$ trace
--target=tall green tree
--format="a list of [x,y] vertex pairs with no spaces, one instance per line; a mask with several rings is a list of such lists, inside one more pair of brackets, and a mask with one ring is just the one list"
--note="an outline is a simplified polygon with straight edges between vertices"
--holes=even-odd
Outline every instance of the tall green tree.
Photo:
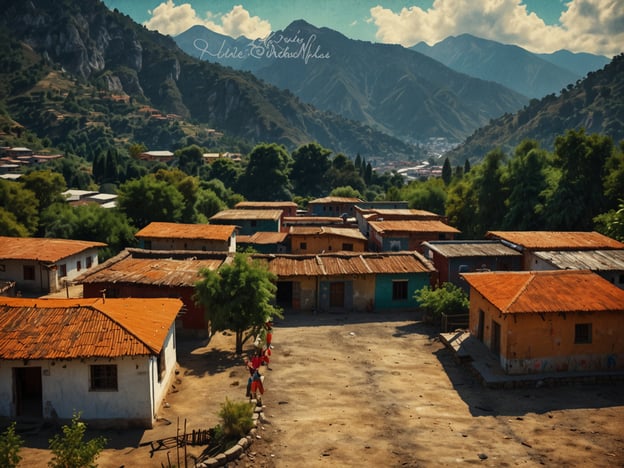
[[248,200],[263,201],[292,200],[291,185],[289,175],[292,159],[284,147],[274,143],[257,145],[252,151],[240,184],[241,192]]
[[447,187],[451,182],[452,178],[452,169],[449,158],[447,157],[446,157],[443,164],[441,177]]
[[239,179],[242,173],[242,168],[240,164],[228,158],[222,157],[210,164],[210,178],[219,180],[228,188],[234,190],[238,190]]
[[34,192],[25,188],[22,183],[0,179],[0,207],[13,214],[16,220],[26,231],[28,236],[37,232],[39,220],[38,209],[39,203]]
[[179,169],[189,175],[198,175],[199,169],[203,164],[203,150],[196,145],[191,145],[174,152],[174,159],[177,163]]
[[503,183],[503,162],[505,158],[505,154],[498,148],[487,153],[484,159],[478,167],[477,176],[473,179],[474,187],[477,198],[476,227],[475,232],[480,238],[489,230],[501,228],[506,209],[505,204],[506,195],[506,188]]
[[65,202],[62,194],[67,188],[65,180],[61,174],[47,170],[29,172],[20,178],[20,180],[26,189],[33,192],[39,203],[38,208],[40,212],[44,210],[52,204],[59,202]]
[[419,181],[411,182],[400,190],[400,196],[399,200],[407,200],[409,208],[429,211],[441,215],[445,215],[445,205],[447,196],[447,192],[445,184],[440,178],[430,178],[423,182]]
[[237,354],[242,354],[244,344],[251,338],[258,335],[264,324],[270,318],[283,318],[281,309],[274,305],[275,295],[277,288],[275,284],[276,278],[268,269],[267,265],[252,259],[249,255],[237,253],[231,263],[225,264],[217,271],[205,269],[200,271],[201,279],[195,284],[195,301],[204,306],[212,332],[230,330],[235,333],[236,341],[235,350]]
[[325,194],[329,188],[329,184],[326,175],[327,172],[331,166],[331,162],[329,158],[331,154],[331,150],[326,149],[316,143],[310,143],[296,149],[292,155],[294,161],[290,175],[291,180],[293,184],[295,193],[300,196],[307,197],[319,197]]

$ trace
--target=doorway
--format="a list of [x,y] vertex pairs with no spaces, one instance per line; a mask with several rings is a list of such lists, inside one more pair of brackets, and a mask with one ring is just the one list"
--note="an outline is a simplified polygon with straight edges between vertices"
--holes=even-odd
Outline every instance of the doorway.
[[492,321],[491,349],[492,352],[498,357],[500,356],[500,352],[501,328],[499,323]]
[[16,417],[29,418],[42,418],[42,371],[41,367],[22,367],[13,369],[15,411]]

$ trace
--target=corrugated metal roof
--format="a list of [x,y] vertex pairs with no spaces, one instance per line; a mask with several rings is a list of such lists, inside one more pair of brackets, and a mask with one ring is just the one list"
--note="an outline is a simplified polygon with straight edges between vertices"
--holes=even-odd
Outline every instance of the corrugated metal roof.
[[232,235],[237,226],[231,225],[191,224],[185,224],[162,222],[152,222],[135,234],[135,238],[182,239],[191,239],[212,240],[227,241]]
[[290,255],[286,254],[262,255],[256,255],[252,257],[267,262],[270,271],[279,277],[306,276],[333,276],[408,273],[429,272],[435,271],[433,265],[418,252],[404,252],[358,253],[336,253],[312,255]]
[[340,217],[333,217],[311,216],[297,216],[293,217],[284,217],[283,222],[285,226],[292,225],[312,225],[319,226],[317,225],[341,224],[345,224],[345,220]]
[[456,233],[460,233],[459,230],[438,220],[392,220],[390,221],[370,221],[369,226],[376,231],[381,233],[398,232],[433,232]]
[[363,201],[359,198],[343,197],[334,197],[328,196],[330,197],[325,197],[312,200],[308,202],[308,205],[313,204],[322,204],[343,203],[351,203],[355,204]]
[[535,256],[552,264],[559,269],[576,269],[581,270],[583,269],[595,271],[624,271],[624,250],[601,250],[569,251],[566,250],[562,251],[543,251],[535,252]]
[[346,228],[327,226],[291,226],[289,232],[291,236],[303,235],[304,236],[314,235],[319,236],[335,236],[344,237],[361,240],[368,240],[357,228]]
[[202,269],[216,270],[225,262],[228,257],[227,253],[212,253],[189,251],[143,251],[139,249],[128,249],[90,271],[86,272],[75,279],[75,283],[82,284],[105,283],[127,283],[173,287],[186,286],[193,286],[200,278],[198,272]]
[[281,201],[243,201],[236,204],[234,208],[237,209],[248,209],[267,208],[271,209],[278,208],[295,208],[298,206],[295,202]]
[[237,244],[243,244],[248,243],[265,245],[283,243],[285,240],[288,234],[284,232],[257,232],[249,236],[245,235],[241,235],[237,236]]
[[504,314],[527,313],[588,312],[617,311],[624,313],[624,290],[620,289],[598,275],[586,270],[554,270],[550,271],[466,273],[461,274],[471,286]]
[[595,249],[624,249],[624,243],[615,240],[596,232],[536,231],[490,231],[485,236],[489,238],[497,238],[523,247],[530,250],[572,250]]
[[371,209],[365,209],[360,211],[368,212],[385,217],[403,217],[407,218],[412,217],[429,218],[438,219],[444,216],[428,211],[424,210],[412,209],[390,209],[386,208],[380,209],[373,208]]
[[180,299],[105,299],[100,298],[80,299],[48,299],[0,298],[0,359],[71,359],[93,357],[107,358],[156,354],[160,352],[170,328],[182,306]]
[[47,238],[25,238],[0,236],[0,259],[5,260],[35,260],[53,263],[68,257],[93,248],[106,247],[105,243],[78,240],[74,240]]
[[268,209],[227,209],[219,212],[212,216],[209,220],[230,220],[234,221],[239,220],[252,220],[263,219],[276,220],[280,218],[283,212],[282,210]]
[[475,257],[486,256],[490,257],[513,256],[523,256],[520,252],[504,245],[499,241],[460,241],[432,241],[424,242],[423,245],[447,258],[464,257]]

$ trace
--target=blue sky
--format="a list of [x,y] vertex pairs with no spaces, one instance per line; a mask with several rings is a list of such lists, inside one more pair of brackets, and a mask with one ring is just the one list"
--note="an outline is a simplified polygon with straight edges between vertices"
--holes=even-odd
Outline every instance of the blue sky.
[[576,52],[588,52],[611,56],[622,53],[624,43],[624,1],[618,0],[354,0],[237,0],[103,0],[109,8],[116,8],[149,28],[174,36],[196,24],[202,24],[218,32],[232,36],[264,37],[272,30],[282,29],[296,19],[303,19],[316,26],[334,29],[351,38],[376,42],[399,43],[408,47],[422,40],[432,45],[449,36],[467,33],[505,43],[518,45],[534,52],[551,52],[564,48]]

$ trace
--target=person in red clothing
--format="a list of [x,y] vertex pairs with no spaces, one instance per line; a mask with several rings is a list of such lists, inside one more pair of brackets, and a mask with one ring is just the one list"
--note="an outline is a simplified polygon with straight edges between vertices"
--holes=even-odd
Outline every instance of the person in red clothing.
[[260,374],[258,369],[256,369],[253,374],[251,378],[252,382],[251,383],[251,398],[257,400],[257,405],[261,405],[261,399],[264,392],[263,382],[262,381],[262,377]]
[[273,322],[269,320],[265,324],[265,340],[266,346],[267,348],[271,348],[272,338],[272,334]]
[[251,359],[251,367],[255,370],[259,369],[263,363],[264,359],[260,351],[255,351],[254,354]]
[[264,348],[262,355],[262,363],[266,365],[268,370],[272,370],[270,366],[269,367],[271,352],[271,350],[269,346],[268,346]]

